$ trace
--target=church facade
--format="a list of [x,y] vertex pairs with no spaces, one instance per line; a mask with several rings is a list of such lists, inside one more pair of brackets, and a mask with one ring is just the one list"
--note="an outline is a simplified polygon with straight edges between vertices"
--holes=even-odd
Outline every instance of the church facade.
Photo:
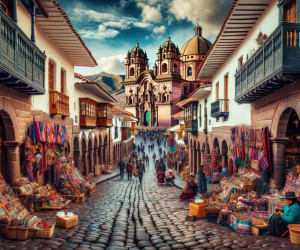
[[125,62],[126,72],[126,76],[123,83],[125,87],[125,109],[135,115],[138,119],[138,126],[144,126],[166,128],[178,123],[170,117],[180,111],[176,104],[189,96],[190,93],[200,86],[206,85],[209,81],[198,80],[197,77],[200,67],[206,54],[211,46],[211,43],[206,39],[202,37],[202,29],[198,24],[194,29],[194,36],[186,42],[180,50],[171,40],[169,36],[164,44],[158,48],[157,59],[152,69],[149,70],[147,54],[140,48],[138,43],[131,51],[128,51]]

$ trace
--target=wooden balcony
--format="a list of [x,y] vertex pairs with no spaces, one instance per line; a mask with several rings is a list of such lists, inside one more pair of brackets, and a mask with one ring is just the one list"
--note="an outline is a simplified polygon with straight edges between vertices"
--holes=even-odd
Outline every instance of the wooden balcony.
[[218,118],[222,117],[227,118],[228,118],[229,114],[229,100],[227,99],[220,99],[212,103],[211,104],[211,117]]
[[197,120],[186,120],[185,123],[185,131],[188,132],[197,132],[198,130],[198,125]]
[[300,24],[288,23],[281,23],[264,43],[251,57],[236,74],[236,86],[235,101],[239,103],[251,103],[262,97],[267,95],[300,78],[300,46],[299,42],[300,32]]
[[96,128],[96,104],[97,104],[94,100],[87,98],[81,98],[79,99],[80,103],[80,127],[87,128]]
[[108,103],[97,103],[97,121],[96,123],[97,127],[112,127],[113,125],[113,121],[112,123],[113,118],[112,113],[112,105]]
[[50,98],[50,114],[52,115],[56,115],[69,116],[69,97],[59,92],[55,91],[51,91],[49,94]]
[[33,43],[10,17],[0,8],[1,31],[0,34],[0,46],[1,50],[0,55],[0,83],[10,88],[12,88],[29,95],[34,94],[41,94],[45,93],[44,83],[45,79],[45,63],[46,55]]

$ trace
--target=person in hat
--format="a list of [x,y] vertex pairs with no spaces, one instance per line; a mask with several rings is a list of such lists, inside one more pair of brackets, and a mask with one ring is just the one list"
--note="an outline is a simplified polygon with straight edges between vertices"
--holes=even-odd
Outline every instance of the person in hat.
[[202,165],[200,165],[200,171],[198,179],[198,187],[200,194],[201,192],[202,197],[205,197],[207,190],[207,184],[206,175],[204,171],[204,166]]
[[134,167],[133,158],[130,158],[129,162],[128,162],[126,167],[128,179],[130,182],[132,178],[132,175]]
[[300,224],[300,206],[296,196],[294,192],[286,192],[285,195],[286,196],[282,199],[286,199],[286,204],[284,208],[280,209],[276,209],[276,213],[273,214],[270,220],[267,230],[269,230],[263,235],[273,235],[279,237],[285,233],[288,229],[288,224]]
[[141,158],[139,158],[139,161],[136,167],[138,173],[139,179],[140,184],[142,184],[143,175],[145,172],[145,166],[143,162],[143,159]]
[[195,179],[195,174],[191,174],[189,178],[187,180],[185,185],[183,189],[183,191],[180,197],[180,199],[185,201],[186,200],[190,200],[194,198],[196,194],[196,190],[198,187],[197,183]]
[[120,170],[120,175],[121,181],[124,177],[124,175],[125,165],[126,167],[125,162],[123,157],[119,162],[118,167]]

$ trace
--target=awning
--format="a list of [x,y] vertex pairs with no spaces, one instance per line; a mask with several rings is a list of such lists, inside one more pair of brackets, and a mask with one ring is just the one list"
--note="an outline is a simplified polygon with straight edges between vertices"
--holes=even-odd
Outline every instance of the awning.
[[180,130],[180,124],[178,124],[176,125],[171,127],[166,130],[176,132],[176,130]]
[[172,119],[177,120],[184,118],[184,111],[183,110],[177,113],[172,116]]
[[202,99],[206,97],[210,94],[212,89],[211,84],[210,86],[202,87],[200,87],[193,92],[190,96],[192,98],[197,98],[198,100]]
[[250,31],[256,23],[261,15],[267,8],[272,0],[234,0],[228,14],[218,35],[214,43],[205,57],[199,73],[198,77],[212,77],[215,73],[225,62],[242,43],[245,39]]
[[49,16],[46,18],[42,16],[36,16],[36,24],[52,41],[71,61],[75,66],[84,66],[93,67],[98,65],[95,59],[92,54],[83,41],[80,36],[74,28],[69,18],[65,12],[61,8],[59,4],[54,0],[38,0],[42,7]]

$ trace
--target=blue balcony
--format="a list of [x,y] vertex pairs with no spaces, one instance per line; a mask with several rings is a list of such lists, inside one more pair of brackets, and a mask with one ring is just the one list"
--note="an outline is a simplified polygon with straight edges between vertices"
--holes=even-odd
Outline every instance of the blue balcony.
[[0,7],[0,21],[1,25],[0,40],[0,46],[1,50],[0,55],[0,83],[10,88],[12,88],[29,95],[34,94],[43,94],[45,91],[44,85],[45,81],[45,62],[46,56],[25,34],[10,17],[8,17],[4,11]]
[[211,104],[211,117],[217,118],[224,117],[226,119],[228,118],[229,114],[229,99],[220,99],[212,103]]
[[262,97],[267,95],[300,78],[300,46],[299,42],[300,36],[300,24],[288,23],[281,23],[268,38],[265,42],[251,57],[236,74],[235,79],[236,77],[235,101],[239,103],[251,103]]

